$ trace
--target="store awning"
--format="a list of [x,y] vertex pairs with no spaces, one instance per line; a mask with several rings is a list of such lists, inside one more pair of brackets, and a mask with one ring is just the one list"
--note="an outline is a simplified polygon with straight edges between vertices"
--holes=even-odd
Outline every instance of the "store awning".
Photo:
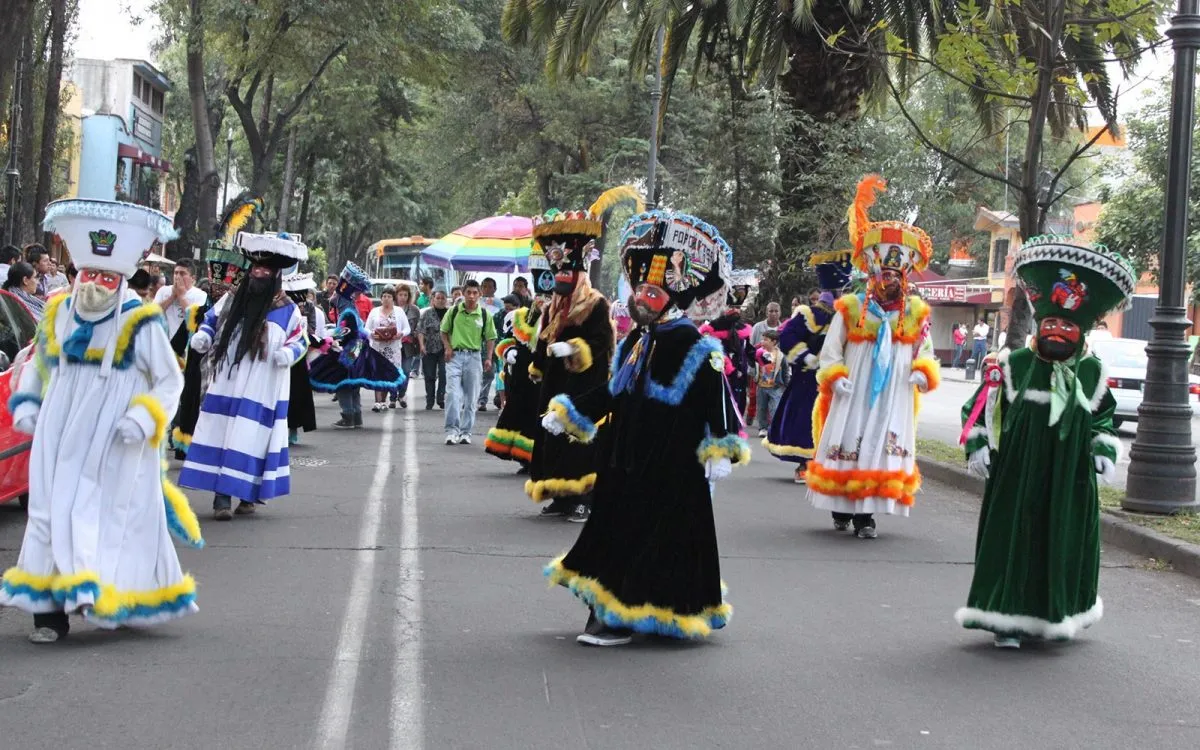
[[135,163],[144,165],[158,171],[169,172],[171,168],[170,163],[165,160],[144,151],[137,146],[126,144],[118,144],[118,158],[127,158],[132,159]]

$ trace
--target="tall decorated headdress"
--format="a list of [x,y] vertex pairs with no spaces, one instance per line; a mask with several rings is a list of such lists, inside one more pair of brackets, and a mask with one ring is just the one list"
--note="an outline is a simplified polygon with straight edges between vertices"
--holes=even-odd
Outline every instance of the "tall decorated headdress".
[[215,235],[204,255],[208,278],[215,283],[231,286],[237,285],[242,279],[250,263],[246,256],[233,248],[238,234],[247,228],[250,222],[263,208],[263,200],[247,191],[229,201],[215,229]]
[[282,279],[282,287],[283,291],[290,293],[306,292],[317,288],[312,273],[298,273],[298,265],[287,270]]
[[308,259],[308,249],[299,239],[285,232],[258,234],[239,232],[235,242],[236,246],[248,259],[252,265],[257,265],[279,270],[286,269]]
[[595,256],[595,243],[604,236],[605,226],[614,209],[621,205],[631,205],[636,213],[644,210],[644,201],[635,188],[626,185],[607,190],[585,211],[580,210],[565,212],[553,208],[541,216],[533,218],[534,257],[539,253],[545,258],[545,264],[552,274],[566,270],[586,272]]
[[822,291],[826,291],[837,294],[850,285],[853,268],[851,260],[852,250],[838,250],[814,254],[809,258],[809,263],[815,270],[818,280],[818,286]]
[[367,294],[370,289],[370,280],[367,274],[356,264],[348,261],[340,274],[337,285],[335,290],[336,294],[347,300],[352,299],[355,292]]
[[712,317],[723,309],[732,269],[732,251],[715,227],[693,216],[661,210],[637,214],[629,220],[622,233],[619,253],[622,269],[632,289],[646,282],[661,287],[670,294],[673,303],[692,317]]
[[874,204],[877,193],[886,191],[886,181],[877,175],[871,174],[862,178],[857,187],[855,199],[848,211],[849,225],[849,238],[852,245],[851,258],[854,267],[871,276],[876,276],[884,270],[895,270],[906,276],[913,271],[923,271],[928,265],[933,253],[932,241],[922,229],[906,223],[897,221],[870,222],[868,211]]
[[1106,315],[1127,305],[1135,289],[1136,278],[1132,266],[1122,255],[1105,247],[1068,236],[1046,235],[1032,238],[1022,245],[1014,260],[1014,271],[1032,306],[1037,320],[1052,316],[1069,319],[1086,332]]
[[43,226],[45,230],[55,233],[67,247],[77,267],[109,271],[128,277],[136,271],[138,264],[156,242],[170,241],[178,236],[170,218],[158,211],[143,206],[121,202],[86,199],[68,199],[53,202],[47,205]]

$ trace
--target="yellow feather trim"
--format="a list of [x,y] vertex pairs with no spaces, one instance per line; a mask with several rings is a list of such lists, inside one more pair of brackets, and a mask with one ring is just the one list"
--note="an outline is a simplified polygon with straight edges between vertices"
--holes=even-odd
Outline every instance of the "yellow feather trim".
[[181,445],[190,446],[192,441],[192,435],[185,434],[179,427],[175,427],[172,432],[172,440],[176,443]]
[[806,449],[793,446],[779,445],[770,442],[768,438],[763,438],[762,444],[772,455],[777,456],[812,458],[815,453],[815,449]]
[[578,479],[551,478],[542,480],[527,480],[525,484],[525,493],[535,502],[541,502],[545,500],[559,497],[578,496],[586,494],[593,489],[597,477],[596,473],[590,473]]
[[815,317],[810,306],[806,305],[800,305],[792,317],[800,316],[804,319],[807,329],[813,333],[819,333],[824,329],[816,323]]
[[532,363],[528,365],[527,372],[530,380],[535,383],[540,383],[543,378],[543,372]]
[[171,482],[164,476],[162,480],[162,485],[165,500],[171,507],[180,526],[186,535],[186,541],[193,546],[202,546],[204,542],[200,525],[197,517],[191,506],[186,494],[177,486]]
[[187,315],[186,324],[189,334],[193,334],[197,331],[201,321],[200,310],[202,305],[193,305],[188,308]]
[[631,204],[635,213],[642,213],[645,209],[645,203],[642,195],[637,189],[629,185],[622,185],[608,190],[601,194],[588,210],[594,216],[600,216],[609,210],[624,203]]
[[577,349],[574,353],[566,359],[565,366],[568,371],[574,373],[581,373],[586,371],[593,365],[593,355],[589,344],[585,339],[576,337],[567,341]]
[[[162,307],[154,303],[148,303],[125,313],[122,329],[117,341],[114,356],[114,362],[121,362],[132,342],[132,337],[137,328],[148,319],[157,317],[165,324]],[[43,320],[45,328],[47,356],[56,357],[61,356],[61,347],[57,339],[55,324],[58,308],[69,295],[61,295],[48,303]],[[103,361],[105,352],[104,348],[88,348],[85,353],[85,360],[95,362]]]
[[120,590],[110,584],[103,583],[98,574],[90,570],[67,575],[35,575],[13,567],[4,572],[3,579],[7,584],[14,586],[25,586],[39,591],[56,592],[66,595],[84,586],[95,586],[99,592],[95,599],[92,611],[95,616],[106,619],[114,619],[126,611],[139,607],[158,608],[189,595],[194,595],[196,588],[195,579],[190,575],[186,575],[176,584],[164,588],[137,591],[131,590]]
[[523,344],[528,346],[536,339],[537,329],[536,324],[530,325],[527,321],[529,312],[529,308],[519,308],[514,315],[514,324],[513,333],[515,338]]
[[552,561],[547,568],[547,578],[550,585],[563,585],[593,600],[598,605],[625,621],[632,622],[653,618],[666,629],[677,629],[687,636],[693,638],[702,638],[711,634],[711,623],[715,617],[727,622],[733,614],[733,607],[727,603],[703,609],[700,613],[692,615],[681,615],[670,609],[651,604],[631,605],[623,602],[594,578],[585,577],[562,566],[563,555]]
[[131,399],[130,409],[139,406],[143,407],[149,414],[155,425],[154,433],[147,438],[150,445],[157,448],[165,436],[169,418],[158,399],[150,394],[139,394]]

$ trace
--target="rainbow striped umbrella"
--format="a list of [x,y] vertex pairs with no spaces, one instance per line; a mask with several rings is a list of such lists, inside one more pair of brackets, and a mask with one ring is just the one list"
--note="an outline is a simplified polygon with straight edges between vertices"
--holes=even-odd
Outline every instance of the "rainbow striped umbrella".
[[459,271],[475,271],[499,273],[527,272],[532,243],[532,219],[505,214],[476,221],[458,229],[436,241],[421,253],[422,260],[432,266]]

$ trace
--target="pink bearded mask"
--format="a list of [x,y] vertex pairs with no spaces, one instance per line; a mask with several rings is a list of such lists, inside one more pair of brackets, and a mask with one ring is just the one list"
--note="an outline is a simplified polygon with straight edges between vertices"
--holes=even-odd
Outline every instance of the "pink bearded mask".
[[79,274],[75,296],[77,308],[81,313],[92,314],[105,312],[115,305],[123,276],[113,271],[85,268]]

